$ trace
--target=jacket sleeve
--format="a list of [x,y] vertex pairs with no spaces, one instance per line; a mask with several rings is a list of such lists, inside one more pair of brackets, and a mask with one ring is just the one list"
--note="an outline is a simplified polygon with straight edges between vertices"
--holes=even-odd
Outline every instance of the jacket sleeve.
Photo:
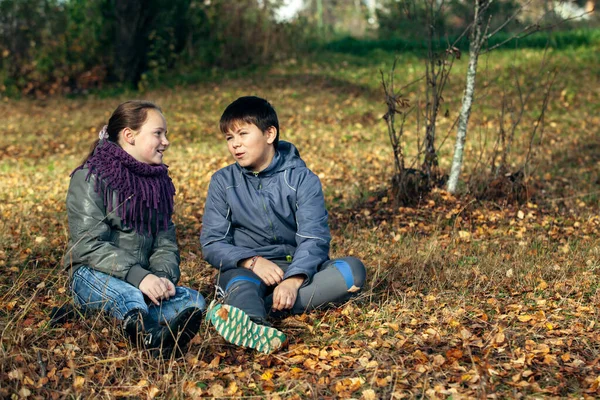
[[218,180],[217,176],[213,175],[210,183],[204,211],[202,229],[200,238],[204,259],[214,267],[219,269],[223,272],[237,267],[238,262],[244,259],[253,257],[257,253],[253,250],[245,247],[235,246],[233,239],[233,234],[231,224],[231,210],[226,200],[226,194],[222,184]]
[[297,247],[293,257],[293,261],[284,275],[284,279],[296,275],[306,275],[305,285],[310,281],[320,265],[328,259],[331,237],[328,222],[328,214],[325,205],[324,197],[320,180],[313,172],[309,171],[297,186],[297,202],[296,219],[297,223],[296,240]]
[[101,197],[94,190],[96,179],[95,175],[91,175],[88,182],[85,178],[88,170],[80,170],[75,172],[71,180],[67,196],[67,206],[68,222],[72,246],[70,250],[73,254],[70,256],[68,252],[64,257],[75,259],[91,268],[126,281],[136,287],[150,272],[141,266],[134,254],[116,246],[111,241],[111,227],[107,220],[106,210]]
[[180,261],[180,256],[176,236],[176,231],[174,223],[170,220],[168,225],[168,229],[159,231],[154,240],[152,252],[149,259],[149,269],[154,275],[167,278],[176,285],[180,277],[180,271],[179,267]]

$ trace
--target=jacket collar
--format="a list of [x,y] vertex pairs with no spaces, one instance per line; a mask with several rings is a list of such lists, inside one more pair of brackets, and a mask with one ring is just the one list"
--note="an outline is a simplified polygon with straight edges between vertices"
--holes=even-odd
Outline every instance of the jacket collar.
[[288,169],[300,167],[305,167],[306,165],[300,157],[299,152],[295,146],[288,142],[280,140],[274,156],[269,166],[258,174],[256,174],[251,170],[241,167],[236,161],[236,164],[246,176],[270,176],[275,174],[278,172]]

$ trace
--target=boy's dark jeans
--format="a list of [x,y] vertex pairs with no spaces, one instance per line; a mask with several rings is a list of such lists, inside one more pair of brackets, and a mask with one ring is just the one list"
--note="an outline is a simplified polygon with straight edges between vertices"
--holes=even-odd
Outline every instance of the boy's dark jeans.
[[[293,314],[300,314],[328,304],[341,304],[358,294],[364,285],[366,278],[366,269],[361,261],[353,257],[346,257],[327,261],[321,265],[311,281],[300,288],[295,304],[289,312]],[[273,286],[269,287],[253,272],[247,269],[239,267],[225,272],[219,277],[219,286],[225,290],[226,294],[225,303],[239,308],[249,315],[252,320],[260,324],[267,324],[267,316],[271,311]],[[285,272],[291,263],[283,260],[272,260]],[[283,313],[277,312],[272,315],[277,316]]]

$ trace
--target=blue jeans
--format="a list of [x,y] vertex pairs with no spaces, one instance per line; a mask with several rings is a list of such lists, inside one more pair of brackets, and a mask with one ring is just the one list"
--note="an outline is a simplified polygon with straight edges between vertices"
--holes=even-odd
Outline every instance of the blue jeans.
[[190,307],[194,307],[204,310],[206,304],[203,296],[195,290],[180,286],[176,287],[176,294],[168,300],[163,300],[158,306],[149,301],[147,302],[142,292],[131,284],[122,280],[84,266],[77,269],[73,275],[71,286],[75,304],[79,305],[83,310],[88,309],[101,310],[122,321],[128,313],[135,310],[148,314],[151,318],[161,323],[168,323],[183,310]]

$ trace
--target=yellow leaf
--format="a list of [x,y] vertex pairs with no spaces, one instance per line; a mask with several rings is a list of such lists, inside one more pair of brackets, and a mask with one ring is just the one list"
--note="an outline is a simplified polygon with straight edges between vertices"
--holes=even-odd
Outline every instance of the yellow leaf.
[[317,361],[310,359],[306,359],[303,364],[304,367],[311,370],[315,369],[315,368],[317,365],[318,364]]
[[529,315],[525,314],[524,315],[520,315],[517,317],[519,321],[523,322],[527,322],[533,319],[533,317]]
[[147,393],[147,397],[150,399],[154,399],[160,392],[160,388],[159,390],[156,386],[150,386]]
[[227,394],[231,396],[235,395],[237,393],[238,389],[237,383],[234,381],[232,381],[227,389]]
[[22,387],[19,391],[19,394],[22,398],[26,398],[30,396],[31,395],[31,391],[26,387]]
[[22,380],[24,375],[22,371],[20,369],[16,369],[8,373],[8,375],[9,379],[14,380]]
[[375,391],[372,389],[367,389],[362,392],[362,399],[367,400],[373,400],[377,399],[377,397]]
[[224,395],[224,389],[222,385],[218,384],[215,384],[210,387],[209,392],[213,397],[218,398],[222,398]]
[[267,381],[267,380],[271,380],[273,376],[273,372],[269,370],[267,371],[261,375],[261,379]]
[[504,343],[505,339],[505,336],[503,332],[499,332],[495,337],[495,341],[497,344],[501,344]]
[[517,216],[519,219],[523,219],[525,215],[523,211],[519,210],[517,214]]
[[455,319],[451,319],[449,323],[450,326],[454,328],[460,325],[460,322]]
[[289,363],[293,364],[297,364],[302,362],[305,358],[303,355],[298,355],[294,356],[289,359],[288,360]]
[[209,370],[210,369],[218,368],[220,361],[221,357],[220,356],[216,356],[210,363],[208,366]]
[[545,290],[548,286],[548,285],[544,280],[540,280],[540,282],[537,287],[537,289],[541,290]]
[[385,325],[390,327],[392,330],[397,331],[399,330],[399,325],[396,323],[386,323]]
[[467,339],[469,339],[472,335],[467,329],[463,328],[460,333],[461,337],[466,340]]
[[446,361],[444,357],[442,355],[438,354],[433,357],[433,365],[437,367],[438,367],[442,366],[445,362]]
[[79,376],[74,377],[73,386],[76,390],[78,390],[82,389],[85,382],[85,377]]

